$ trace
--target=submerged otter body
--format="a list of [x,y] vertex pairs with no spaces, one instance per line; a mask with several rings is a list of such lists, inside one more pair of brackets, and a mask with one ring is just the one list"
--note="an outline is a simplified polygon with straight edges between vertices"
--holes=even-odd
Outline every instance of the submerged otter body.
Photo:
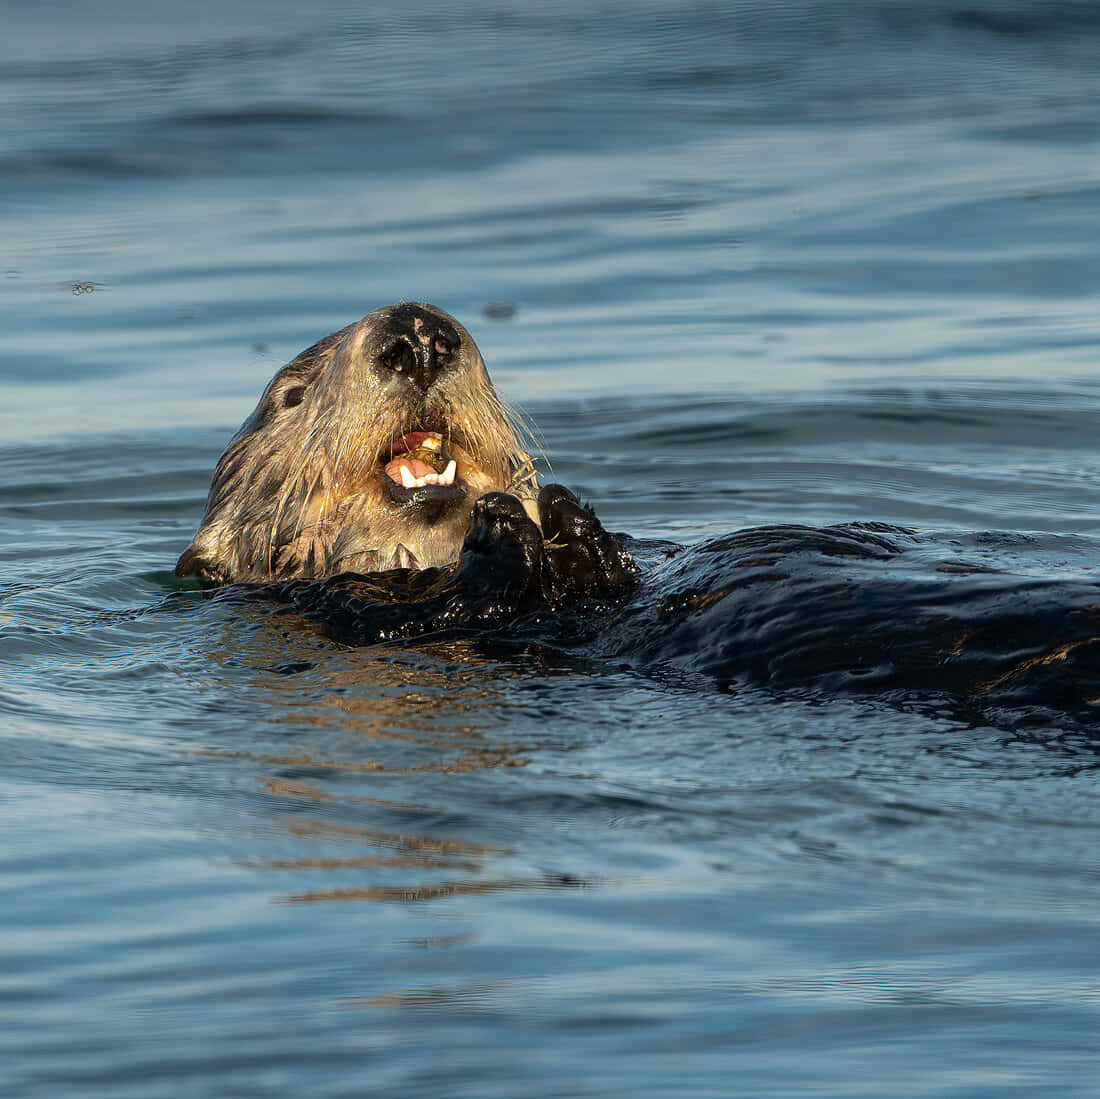
[[[1095,558],[1100,546],[1082,539],[993,535],[929,537],[882,525],[756,528],[690,547],[639,541],[606,533],[593,514],[560,486],[546,486],[539,497],[544,538],[513,498],[498,493],[478,501],[460,561],[452,567],[418,572],[401,571],[370,577],[347,574],[321,582],[290,582],[262,590],[262,598],[310,618],[327,635],[346,644],[366,644],[459,633],[482,637],[487,645],[517,641],[563,649],[643,670],[701,674],[720,684],[754,683],[785,690],[800,686],[822,694],[878,693],[909,706],[974,715],[1002,724],[1001,714],[1045,724],[1065,713],[1091,727],[1100,721],[1100,587],[1082,567],[1077,576],[1045,580],[1027,575],[1029,567],[1054,557]],[[980,561],[995,546],[1017,566],[997,570]]]
[[[1100,717],[1100,586],[1090,578],[1096,547],[1082,539],[1042,540],[1006,535],[927,537],[874,523],[819,529],[788,526],[753,529],[687,548],[668,543],[642,543],[606,532],[592,510],[558,484],[540,488],[514,423],[495,396],[478,349],[459,323],[430,305],[401,305],[376,312],[313,346],[280,371],[217,465],[203,523],[176,570],[196,574],[205,586],[245,581],[252,595],[306,617],[339,642],[366,644],[460,632],[492,640],[524,639],[643,668],[702,673],[726,684],[749,681],[781,686],[810,685],[824,691],[881,691],[899,697],[947,697],[984,711],[1000,707],[1069,713],[1091,724]],[[1043,554],[1080,565],[1055,580],[1041,567]]]

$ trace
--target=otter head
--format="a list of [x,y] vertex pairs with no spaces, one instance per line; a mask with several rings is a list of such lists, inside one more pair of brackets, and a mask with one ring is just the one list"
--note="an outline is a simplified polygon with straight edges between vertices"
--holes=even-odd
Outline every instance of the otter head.
[[399,567],[424,568],[456,561],[475,500],[488,492],[505,491],[530,501],[538,491],[535,473],[515,419],[497,398],[479,351],[466,329],[444,312],[430,305],[404,303],[378,310],[312,346],[279,371],[218,462],[200,530],[177,564],[176,575],[196,574],[203,584],[328,576],[345,571],[369,572]]

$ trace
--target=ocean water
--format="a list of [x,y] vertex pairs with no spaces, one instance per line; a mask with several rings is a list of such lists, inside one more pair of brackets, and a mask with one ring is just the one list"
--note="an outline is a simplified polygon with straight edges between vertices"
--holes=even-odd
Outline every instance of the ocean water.
[[399,1097],[1100,1096],[1100,743],[1067,726],[1006,731],[864,700],[736,688],[539,650],[493,661],[461,642],[345,650],[199,592],[171,574],[200,517],[213,462],[276,368],[321,336],[395,300],[430,300],[456,315],[477,338],[500,392],[535,423],[551,475],[585,495],[612,529],[687,542],[762,522],[880,520],[935,531],[1001,529],[1095,535],[1100,529],[1100,9],[1070,0],[733,3],[266,3],[5,5],[0,74],[0,1092],[13,1097]]

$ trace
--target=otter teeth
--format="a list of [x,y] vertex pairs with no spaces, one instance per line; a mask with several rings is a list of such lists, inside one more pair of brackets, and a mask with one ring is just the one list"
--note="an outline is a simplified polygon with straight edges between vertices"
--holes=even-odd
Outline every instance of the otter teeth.
[[452,459],[442,473],[431,473],[418,477],[414,477],[408,467],[404,465],[400,466],[400,471],[403,488],[411,489],[433,484],[444,485],[453,485],[457,467],[456,461]]

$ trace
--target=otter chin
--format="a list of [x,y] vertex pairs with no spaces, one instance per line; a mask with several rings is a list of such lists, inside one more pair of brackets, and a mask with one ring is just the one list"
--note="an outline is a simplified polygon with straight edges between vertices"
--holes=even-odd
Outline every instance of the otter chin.
[[200,529],[177,563],[177,576],[195,575],[204,586],[295,579],[322,579],[344,572],[375,572],[398,568],[425,569],[457,561],[476,500],[494,491],[515,495],[536,524],[538,483],[528,450],[528,436],[517,417],[498,399],[479,350],[466,329],[444,311],[424,303],[403,303],[377,310],[306,349],[274,376],[257,405],[218,460]]

